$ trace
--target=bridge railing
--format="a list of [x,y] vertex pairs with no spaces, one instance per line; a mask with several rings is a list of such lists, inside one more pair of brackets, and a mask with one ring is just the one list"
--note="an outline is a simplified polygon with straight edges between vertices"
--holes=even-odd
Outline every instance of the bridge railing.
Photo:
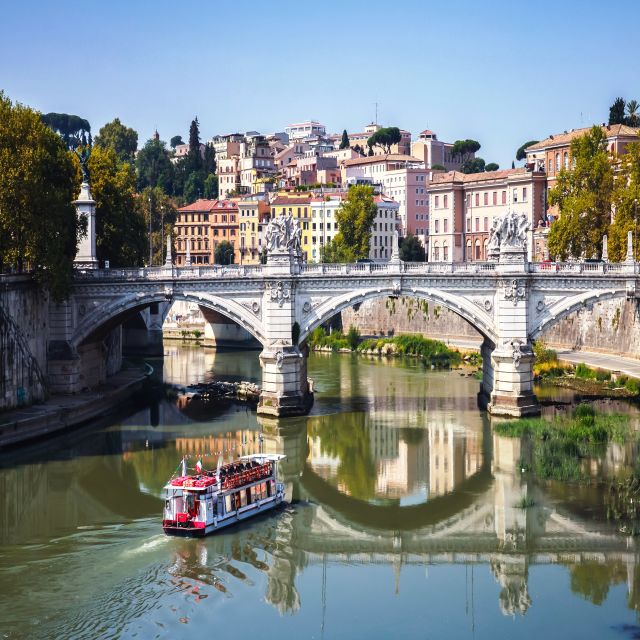
[[619,263],[597,262],[546,262],[529,263],[529,272],[534,273],[586,273],[590,274],[601,273],[617,273],[634,274],[638,273],[638,263]]

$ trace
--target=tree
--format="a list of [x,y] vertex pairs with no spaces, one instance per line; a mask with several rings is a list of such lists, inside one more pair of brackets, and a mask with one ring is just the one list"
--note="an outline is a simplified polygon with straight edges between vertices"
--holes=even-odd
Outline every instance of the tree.
[[219,183],[218,176],[214,174],[209,174],[204,182],[204,188],[203,190],[204,198],[209,199],[217,199],[219,194]]
[[531,140],[526,142],[518,148],[515,156],[517,161],[525,160],[526,156],[526,151],[527,147],[531,146],[540,142],[536,140]]
[[320,254],[320,258],[323,263],[348,263],[355,262],[356,259],[353,250],[345,245],[344,240],[339,233],[332,240],[321,247]]
[[200,198],[204,195],[204,187],[205,177],[203,171],[197,171],[189,174],[185,182],[184,187],[183,195],[186,202],[190,203]]
[[563,169],[558,173],[556,185],[549,193],[549,204],[559,207],[560,217],[551,227],[548,239],[549,254],[564,260],[569,256],[589,258],[600,255],[603,235],[607,232],[610,223],[613,185],[613,171],[606,148],[606,138],[600,126],[593,126],[587,134],[576,138],[571,142],[570,153],[574,166],[572,170]]
[[214,255],[215,263],[223,265],[233,264],[234,260],[234,247],[229,241],[224,240],[217,244],[215,248]]
[[342,202],[336,213],[339,233],[334,238],[353,252],[354,259],[363,259],[369,257],[371,230],[377,211],[377,207],[374,201],[374,192],[373,187],[366,185],[357,185],[350,188],[346,200]]
[[133,167],[127,163],[120,162],[114,149],[97,146],[93,148],[89,162],[92,195],[96,201],[96,253],[99,261],[109,260],[112,267],[133,267],[142,265],[148,241],[144,217],[136,199],[136,176]]
[[155,138],[151,138],[145,144],[138,154],[136,160],[136,164],[138,175],[137,185],[140,190],[149,187],[160,187],[166,193],[172,193],[172,186],[174,169],[164,142]]
[[151,231],[152,264],[157,266],[164,265],[166,238],[171,236],[177,213],[176,208],[171,198],[164,193],[159,187],[154,188],[146,188],[140,195],[138,199],[139,208],[142,214],[145,232],[144,253],[146,260],[149,253],[149,228]]
[[469,174],[480,173],[485,171],[485,161],[480,157],[470,159],[466,160],[462,165],[460,169],[461,173]]
[[200,171],[203,167],[202,156],[200,148],[200,144],[199,123],[197,117],[191,122],[189,134],[189,151],[187,157],[187,167],[190,172]]
[[91,127],[88,121],[78,116],[69,114],[52,112],[41,116],[42,121],[61,136],[67,148],[74,149],[81,145],[91,144],[90,134]]
[[205,174],[212,174],[216,173],[217,164],[216,161],[215,150],[213,146],[207,144],[205,147],[202,166]]
[[410,233],[408,233],[406,237],[401,240],[400,247],[400,259],[407,262],[425,262],[425,250],[419,238],[418,238]]
[[183,145],[184,143],[181,135],[175,135],[177,136],[173,136],[170,140],[170,147],[174,149],[179,145]]
[[6,266],[21,272],[25,268],[32,270],[35,280],[48,289],[56,300],[62,300],[67,294],[72,281],[73,263],[80,238],[87,228],[78,217],[72,201],[78,196],[80,185],[80,173],[77,161],[67,149],[61,137],[46,126],[38,113],[25,106],[13,103],[0,90],[0,270]]
[[614,220],[609,232],[609,258],[613,261],[622,261],[626,256],[627,233],[631,231],[635,236],[634,249],[636,260],[640,254],[637,240],[640,236],[638,226],[640,210],[640,142],[635,142],[628,145],[625,154],[620,157],[620,166],[619,173],[616,179],[613,194],[613,208],[615,212]]
[[444,165],[437,163],[435,165],[434,163],[431,167],[432,170],[443,171],[447,171],[446,167]]
[[360,156],[364,156],[365,154],[363,147],[360,145],[355,145],[353,148],[353,150],[357,152]]
[[112,122],[105,124],[100,130],[94,141],[95,146],[113,149],[119,161],[133,164],[137,148],[138,138],[138,133],[131,128],[124,126],[117,117]]
[[640,124],[640,114],[639,116],[640,105],[634,98],[628,102],[626,106],[627,114],[626,122],[629,126],[636,127]]
[[391,145],[398,144],[401,140],[401,134],[398,127],[379,128],[366,142],[370,149],[374,146],[379,146],[388,155],[391,151]]
[[473,154],[475,154],[481,147],[480,143],[474,140],[468,139],[463,140],[458,140],[454,142],[452,149],[452,155],[457,158],[463,164],[471,160]]
[[625,124],[625,108],[626,104],[624,99],[618,96],[610,108],[609,120],[608,125]]
[[341,143],[340,144],[339,149],[346,149],[350,148],[350,143],[347,131],[348,130],[344,129],[342,135]]
[[499,170],[499,166],[497,163],[493,162],[485,165],[485,171],[489,172],[491,171],[495,171]]

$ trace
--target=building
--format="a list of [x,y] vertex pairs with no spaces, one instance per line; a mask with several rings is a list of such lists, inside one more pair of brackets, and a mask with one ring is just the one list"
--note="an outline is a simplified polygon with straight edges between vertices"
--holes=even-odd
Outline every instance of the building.
[[263,239],[261,232],[263,226],[268,223],[270,216],[270,207],[268,202],[264,199],[252,199],[239,199],[238,204],[239,236],[239,252],[241,264],[256,264],[260,263],[261,252],[264,248]]
[[285,127],[285,134],[287,134],[290,142],[298,141],[313,137],[324,138],[326,137],[326,127],[318,122],[316,121],[306,121],[304,122],[291,124]]
[[[311,215],[309,253],[308,261],[320,262],[322,258],[322,247],[332,241],[339,229],[336,213],[343,201],[347,198],[348,192],[333,192],[327,195],[320,193],[311,199]],[[373,197],[377,207],[377,213],[372,226],[370,245],[369,258],[373,260],[387,260],[391,258],[393,248],[394,232],[398,225],[398,218],[399,204],[387,196],[377,194]]]
[[[366,152],[368,149],[368,139],[377,131],[383,127],[373,122],[364,128],[364,132],[352,133],[348,133],[349,141],[352,148],[358,146]],[[411,155],[411,133],[405,130],[400,129],[401,138],[400,142],[391,146],[390,153],[394,154],[407,155]],[[373,153],[376,155],[385,155],[386,152],[378,146],[373,146]],[[336,134],[333,138],[335,147],[338,147],[341,141],[341,135]]]
[[434,262],[487,261],[487,247],[493,219],[508,212],[525,213],[531,226],[528,243],[528,255],[536,258],[533,241],[533,230],[545,219],[546,201],[546,175],[540,171],[531,171],[527,167],[507,170],[469,174],[451,172],[433,175],[430,186],[430,211],[428,260]]
[[405,236],[409,233],[416,235],[425,243],[428,231],[429,213],[429,204],[428,185],[430,173],[421,161],[412,156],[397,154],[390,154],[356,158],[342,162],[342,185],[350,184],[356,181],[370,180],[373,184],[379,184],[384,194],[390,197],[399,204],[400,235]]
[[[189,153],[190,149],[190,144],[182,144],[180,145],[176,145],[173,152],[173,156],[171,158],[171,162],[175,164],[180,160],[187,157]],[[204,158],[205,148],[205,144],[201,143],[200,146],[200,152],[202,157]]]
[[265,191],[265,185],[271,181],[275,181],[276,171],[271,148],[266,138],[260,135],[254,135],[249,138],[245,138],[240,144],[238,165],[240,186],[238,191],[242,193],[255,194]]
[[[435,165],[440,165],[444,167],[446,171],[457,171],[461,169],[463,163],[462,159],[453,155],[453,143],[447,143],[438,140],[436,134],[430,130],[424,130],[419,134],[419,138],[411,146],[411,155],[423,162],[426,168],[430,169]],[[468,159],[474,159],[475,153],[471,153]]]
[[178,209],[174,227],[175,247],[175,265],[180,266],[185,266],[187,258],[187,244],[189,244],[191,265],[209,265],[214,263],[214,256],[210,233],[211,213],[217,204],[217,200],[200,199],[193,203]]
[[[209,215],[210,227],[210,241],[211,249],[214,255],[217,245],[225,241],[230,243],[233,248],[228,250],[232,258],[232,262],[237,263],[240,261],[239,240],[238,201],[227,199],[219,199],[212,208]],[[228,255],[222,258],[226,262]]]

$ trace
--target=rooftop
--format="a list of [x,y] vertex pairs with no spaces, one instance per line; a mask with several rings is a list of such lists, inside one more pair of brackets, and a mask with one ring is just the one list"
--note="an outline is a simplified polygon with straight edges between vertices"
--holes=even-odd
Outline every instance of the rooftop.
[[385,154],[383,155],[377,155],[350,159],[343,162],[344,166],[354,166],[372,164],[387,162],[396,162],[419,163],[423,162],[415,157],[403,154]]
[[[585,134],[592,128],[590,127],[583,127],[585,128],[574,129],[570,131],[552,135],[541,141],[526,148],[526,152],[538,151],[550,147],[567,145],[575,138]],[[636,128],[621,124],[615,125],[600,125],[604,135],[608,138],[624,136],[631,137],[637,137],[640,131],[640,128]]]
[[431,186],[453,182],[461,182],[466,184],[476,182],[505,179],[511,177],[519,175],[525,175],[530,172],[524,167],[519,168],[467,174],[457,171],[452,171],[444,173],[434,173],[431,182]]
[[178,209],[178,211],[183,212],[207,212],[213,209],[217,205],[218,201],[210,199],[199,199],[194,202]]

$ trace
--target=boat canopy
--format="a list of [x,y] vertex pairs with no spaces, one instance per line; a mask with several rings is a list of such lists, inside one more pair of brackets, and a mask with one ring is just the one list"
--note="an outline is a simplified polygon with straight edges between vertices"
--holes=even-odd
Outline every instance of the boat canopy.
[[268,454],[251,454],[239,457],[239,460],[254,460],[262,464],[265,462],[278,462],[283,459],[286,458],[286,454],[278,454],[274,453]]

